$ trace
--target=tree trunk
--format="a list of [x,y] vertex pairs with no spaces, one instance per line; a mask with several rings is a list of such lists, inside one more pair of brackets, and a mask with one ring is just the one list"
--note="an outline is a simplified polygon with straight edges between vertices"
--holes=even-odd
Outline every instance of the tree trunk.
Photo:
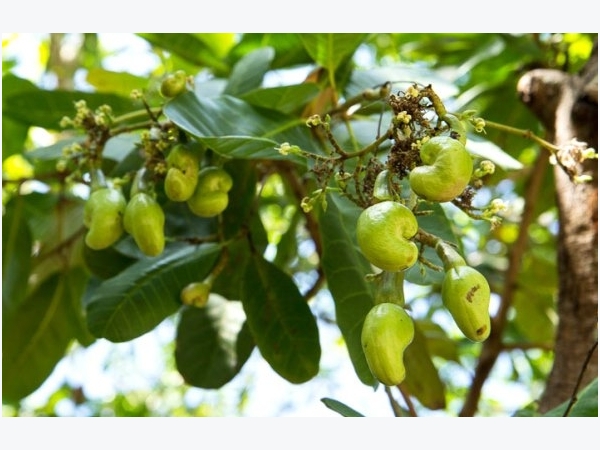
[[[598,149],[597,59],[597,41],[591,56],[583,70],[574,76],[558,70],[538,69],[526,73],[519,82],[518,90],[522,100],[537,116],[547,131],[547,139],[561,148],[556,157],[562,164],[554,165],[555,185],[559,216],[558,257],[559,284],[557,309],[559,318],[556,336],[554,362],[545,390],[540,400],[539,411],[544,412],[571,398],[577,388],[581,389],[598,375],[597,335],[598,313],[598,229],[597,224],[598,198],[597,159],[580,161],[578,157],[580,149],[573,139],[586,143],[591,148]],[[585,183],[573,183],[573,177],[579,174],[591,175],[592,181]]]

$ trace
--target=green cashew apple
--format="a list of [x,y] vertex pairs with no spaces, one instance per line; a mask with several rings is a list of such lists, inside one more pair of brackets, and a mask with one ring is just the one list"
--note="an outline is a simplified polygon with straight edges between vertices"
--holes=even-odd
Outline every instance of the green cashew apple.
[[469,266],[465,265],[453,267],[446,271],[442,285],[442,297],[443,303],[450,313],[458,327],[467,338],[476,342],[481,342],[488,338],[491,330],[491,324],[489,312],[490,296],[490,288],[488,282],[481,273]]
[[137,192],[130,200],[125,209],[124,220],[124,228],[134,239],[139,249],[147,256],[156,256],[162,253],[165,245],[164,227],[165,217],[163,210],[156,200],[150,195],[144,192]]
[[409,173],[409,182],[412,190],[421,197],[427,200],[438,202],[447,202],[459,196],[468,185],[473,171],[473,163],[472,158],[462,143],[455,139],[445,136],[436,136],[421,145],[420,154],[423,165],[415,168]]
[[183,288],[180,294],[180,297],[183,304],[200,308],[205,306],[207,304],[211,290],[211,285],[206,282],[192,282]]
[[362,211],[358,219],[356,229],[357,242],[366,259],[375,266],[385,271],[393,272],[405,270],[415,264],[418,258],[419,251],[415,243],[410,240],[418,232],[418,223],[412,211],[400,203],[392,201],[385,201],[375,204]]
[[413,321],[406,311],[400,305],[389,303],[381,303],[374,306],[366,316],[361,333],[361,344],[370,370],[377,380],[387,386],[394,386],[399,384],[404,380],[406,373],[403,356],[405,350],[413,340],[415,331]]
[[189,209],[196,215],[203,217],[213,217],[221,213],[227,208],[229,201],[229,197],[228,193],[231,189],[233,185],[233,181],[230,175],[224,169],[213,166],[202,168],[199,173],[195,191],[187,201]]
[[191,197],[195,190],[198,179],[199,167],[199,161],[197,156],[194,152],[182,145],[176,145],[170,152],[166,159],[167,163],[167,172],[164,185],[166,196],[170,199],[177,202],[182,202],[186,201]]
[[167,98],[171,98],[176,96],[180,94],[185,90],[187,82],[187,76],[186,72],[182,70],[179,70],[174,73],[167,75],[163,80],[160,87],[160,92],[163,97]]
[[95,250],[100,250],[111,246],[120,238],[124,231],[123,224],[123,217],[126,206],[126,200],[120,189],[109,187],[103,187],[92,192],[84,207],[84,214],[83,221],[88,231],[85,237],[85,242],[88,247]]

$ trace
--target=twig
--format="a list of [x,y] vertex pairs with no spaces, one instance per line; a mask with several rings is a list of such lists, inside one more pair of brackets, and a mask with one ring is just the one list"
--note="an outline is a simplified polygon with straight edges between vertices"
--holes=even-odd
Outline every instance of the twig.
[[591,359],[591,358],[598,346],[598,342],[597,339],[591,348],[585,360],[581,370],[577,381],[575,386],[569,403],[562,417],[567,417],[574,405],[577,400],[577,394],[583,378],[583,376]]
[[391,390],[389,386],[385,386],[385,391],[393,411],[395,417],[402,417],[405,415],[404,412],[399,404],[395,399]]

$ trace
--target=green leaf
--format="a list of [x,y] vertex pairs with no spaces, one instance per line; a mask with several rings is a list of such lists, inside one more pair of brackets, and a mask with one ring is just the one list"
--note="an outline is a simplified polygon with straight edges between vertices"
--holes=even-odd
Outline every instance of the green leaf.
[[62,140],[50,145],[36,148],[25,153],[24,155],[30,162],[35,163],[39,161],[55,161],[59,159],[63,156],[63,149],[66,147],[76,143],[81,144],[86,140],[84,136],[75,137]]
[[213,69],[219,74],[227,74],[229,71],[229,65],[223,61],[222,57],[216,53],[218,52],[201,39],[189,33],[137,33],[137,35],[148,41],[153,45],[162,48],[179,56],[185,60],[200,67],[208,67]]
[[65,313],[73,331],[73,336],[82,346],[87,347],[96,341],[96,337],[92,335],[88,329],[85,314],[85,310],[83,302],[83,298],[90,276],[83,267],[78,266],[72,270],[72,277],[77,278],[77,282],[71,283],[67,286],[67,299],[71,299],[65,306]]
[[218,389],[234,378],[251,354],[254,345],[241,345],[253,342],[252,337],[243,326],[245,322],[245,316],[240,302],[228,300],[218,295],[211,294],[207,304],[204,308],[185,307],[182,311],[177,330],[175,357],[177,368],[187,383],[194,386],[206,389]]
[[114,277],[134,263],[136,259],[118,252],[113,246],[100,250],[94,250],[86,245],[82,245],[83,258],[86,266],[89,271],[96,276],[102,279],[108,279]]
[[6,313],[13,310],[21,301],[25,297],[31,268],[32,238],[31,232],[25,216],[24,204],[20,196],[7,205],[2,220],[2,290],[3,318]]
[[424,334],[420,329],[420,324],[418,321],[415,325],[415,333],[413,341],[406,349],[404,355],[404,359],[406,370],[406,376],[403,385],[410,394],[417,398],[422,405],[433,410],[443,409],[446,407],[445,390],[445,386],[439,376],[438,371],[433,362],[428,347],[427,339]]
[[89,108],[93,110],[104,104],[111,106],[114,114],[119,115],[134,110],[134,105],[132,100],[113,94],[100,94],[76,91],[53,91],[39,89],[8,95],[3,101],[3,114],[15,120],[28,125],[42,127],[47,129],[60,130],[60,120],[66,116],[71,117],[75,115],[74,102],[81,100],[85,100]]
[[12,155],[21,153],[23,151],[24,145],[28,135],[29,127],[19,122],[2,115],[2,158],[3,162],[7,158]]
[[315,319],[306,301],[302,296],[293,280],[284,272],[257,254],[246,267],[242,290],[242,301],[250,330],[263,357],[280,376],[293,383],[302,383],[311,379],[318,373],[321,353],[318,330]]
[[325,68],[332,73],[339,67],[341,63],[351,56],[365,39],[368,34],[336,33],[316,33],[314,34],[300,34],[300,39],[306,50],[316,63]]
[[269,47],[264,47],[256,50],[246,55],[239,61],[235,65],[228,79],[227,84],[223,93],[227,95],[238,96],[261,86],[264,75],[269,69],[275,54],[274,50]]
[[[598,417],[598,379],[596,378],[580,391],[567,416],[570,417]],[[571,400],[568,400],[544,414],[547,417],[563,417]]]
[[144,77],[140,77],[127,72],[116,72],[107,70],[97,67],[93,67],[88,70],[86,81],[91,85],[95,87],[97,92],[102,93],[113,93],[128,97],[132,91],[137,89],[141,91],[147,87],[148,83],[148,78]]
[[13,119],[9,118],[7,112],[8,106],[5,101],[7,97],[19,93],[31,91],[37,91],[38,89],[32,82],[18,77],[11,73],[2,76],[2,97],[3,101],[2,128],[2,161],[14,154],[23,153],[24,144],[27,138],[29,126]]
[[244,93],[241,97],[243,100],[254,106],[275,110],[285,114],[290,114],[296,111],[318,95],[320,90],[315,83],[304,83],[296,85],[257,89]]
[[65,273],[56,273],[48,278],[19,305],[12,315],[9,323],[3,324],[2,335],[2,379],[3,401],[15,402],[34,392],[46,379],[63,356],[69,344],[78,332],[71,315],[71,307],[81,298],[86,280],[79,268]]
[[54,193],[42,193],[34,192],[23,197],[26,211],[25,217],[27,218],[34,239],[41,241],[41,253],[50,249],[59,244],[64,237],[69,237],[80,231],[83,226],[83,203],[80,199]]
[[368,366],[362,349],[361,340],[362,325],[367,314],[373,305],[373,288],[365,279],[365,275],[371,272],[371,268],[358,249],[355,240],[354,229],[361,209],[352,204],[347,199],[336,196],[329,196],[327,211],[320,216],[320,227],[323,244],[322,266],[326,277],[329,289],[334,299],[336,311],[336,320],[346,344],[354,368],[361,382],[370,386],[374,386],[376,382]]
[[469,135],[466,146],[467,150],[472,154],[482,159],[490,160],[495,164],[505,170],[520,170],[523,168],[523,164],[504,151],[494,143],[476,136]]
[[330,409],[338,413],[344,417],[364,417],[364,415],[360,413],[339,401],[329,398],[322,398],[321,401]]
[[[86,140],[85,136],[80,136],[61,140],[48,146],[40,147],[24,153],[24,156],[33,163],[40,161],[55,161],[62,158],[64,148],[75,143],[81,144]],[[106,144],[102,153],[103,157],[119,162],[121,162],[130,152],[136,148],[135,145],[139,140],[139,136],[134,134],[121,134],[109,139]]]
[[255,49],[269,46],[275,50],[275,57],[272,63],[272,69],[298,66],[304,64],[310,64],[312,61],[301,43],[298,33],[268,33],[264,34],[254,33],[246,33],[242,35],[241,40],[231,52],[231,56],[235,59],[241,58],[245,54]]
[[[533,251],[523,256],[521,261],[522,267],[519,274],[512,306],[515,312],[513,323],[523,338],[528,341],[553,345],[555,337],[555,331],[556,299],[558,287],[558,272],[556,268],[556,260],[553,253],[550,259]],[[531,283],[530,280],[541,280],[545,283]]]
[[212,269],[221,247],[210,244],[206,244],[199,247],[186,247],[160,257],[144,259],[132,265],[115,277],[103,282],[86,305],[89,330],[96,336],[105,338],[113,342],[124,342],[142,335],[154,328],[167,317],[177,311],[181,305],[179,298],[180,290],[191,282],[203,279]]
[[426,340],[428,352],[433,356],[441,357],[449,361],[460,362],[458,354],[457,343],[454,339],[450,338],[441,326],[435,322],[425,319],[420,319],[418,322],[419,329],[424,336]]
[[284,159],[305,164],[305,160],[295,155],[282,156],[274,149],[284,142],[307,147],[314,145],[309,132],[303,121],[279,115],[275,118],[261,113],[242,100],[233,97],[225,96],[214,98],[198,98],[193,92],[187,92],[176,97],[166,104],[164,111],[166,116],[179,127],[191,134],[207,147],[227,157],[249,159]]

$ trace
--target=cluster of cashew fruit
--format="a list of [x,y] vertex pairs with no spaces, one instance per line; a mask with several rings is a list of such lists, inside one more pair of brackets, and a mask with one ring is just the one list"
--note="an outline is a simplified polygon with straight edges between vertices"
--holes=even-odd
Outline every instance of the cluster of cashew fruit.
[[[413,320],[405,309],[402,288],[403,272],[413,266],[419,259],[419,249],[415,242],[420,229],[413,211],[402,202],[393,198],[386,188],[385,178],[388,174],[385,169],[376,179],[373,196],[375,203],[363,210],[358,219],[356,229],[357,242],[365,258],[387,278],[394,273],[400,281],[396,286],[397,298],[390,292],[389,281],[378,287],[375,304],[365,318],[361,338],[364,353],[371,372],[379,382],[389,386],[400,384],[405,379],[404,352],[413,340],[415,331]],[[448,202],[460,195],[468,185],[473,174],[473,164],[471,156],[465,147],[466,135],[464,128],[454,116],[448,115],[442,118],[450,125],[452,131],[449,136],[433,136],[419,147],[422,164],[412,169],[408,176],[410,188],[419,198],[432,202]],[[465,337],[476,342],[486,340],[490,333],[490,318],[489,314],[490,288],[484,276],[466,263],[453,246],[429,234],[430,240],[428,244],[434,247],[443,264],[442,300],[444,305]],[[383,298],[379,291],[386,286],[387,291]]]
[[[163,252],[165,245],[165,215],[161,206],[157,200],[151,176],[145,168],[140,168],[134,177],[128,202],[121,188],[107,181],[99,168],[93,172],[91,192],[84,209],[84,225],[88,229],[85,239],[86,245],[95,250],[101,250],[112,246],[126,233],[132,236],[140,251],[150,257],[158,256]],[[229,193],[233,183],[231,176],[222,168],[214,166],[201,167],[198,155],[182,144],[176,144],[169,152],[165,159],[167,170],[164,179],[164,191],[167,198],[175,202],[186,202],[191,212],[200,217],[213,217],[219,215],[227,208],[229,201]]]

